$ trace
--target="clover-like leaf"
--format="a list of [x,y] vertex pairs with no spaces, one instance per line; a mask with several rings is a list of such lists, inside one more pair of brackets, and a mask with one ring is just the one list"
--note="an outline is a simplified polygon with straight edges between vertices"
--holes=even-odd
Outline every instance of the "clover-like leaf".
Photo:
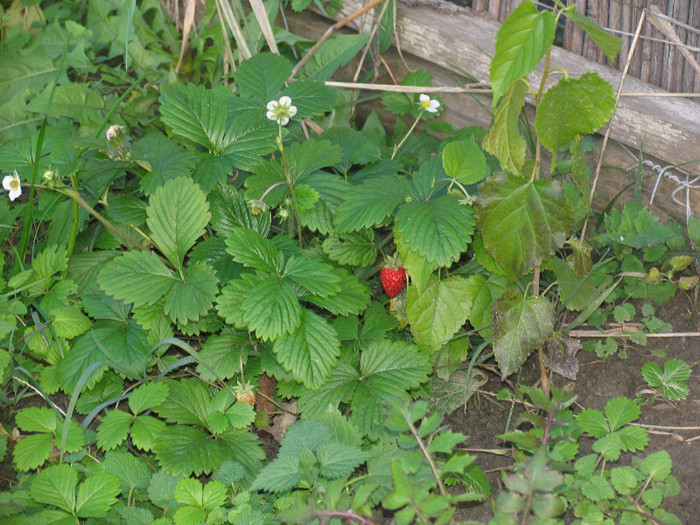
[[686,382],[690,377],[692,371],[688,364],[679,359],[674,358],[667,360],[664,364],[663,372],[658,364],[652,362],[648,362],[643,365],[641,369],[641,373],[646,382],[653,388],[659,388],[662,394],[666,399],[673,400],[685,399],[689,392],[689,387]]

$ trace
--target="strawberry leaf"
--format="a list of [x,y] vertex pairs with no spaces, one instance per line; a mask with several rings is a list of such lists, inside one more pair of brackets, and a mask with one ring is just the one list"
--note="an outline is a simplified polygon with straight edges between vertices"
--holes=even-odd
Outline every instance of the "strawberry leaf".
[[451,338],[467,320],[472,306],[472,298],[469,294],[470,290],[470,280],[455,276],[442,280],[433,275],[428,281],[422,291],[418,291],[417,287],[413,286],[408,287],[406,310],[411,328],[411,332],[418,347],[430,353],[435,352],[448,342]]
[[295,380],[303,382],[310,389],[315,389],[321,386],[331,374],[340,354],[340,343],[336,331],[321,317],[304,308],[301,314],[301,322],[293,333],[279,338],[275,341],[273,349],[280,363],[286,369],[291,372]]
[[458,196],[448,194],[426,202],[412,202],[402,205],[396,215],[396,228],[401,234],[401,239],[410,249],[430,262],[443,267],[448,267],[458,260],[462,252],[466,251],[471,239],[475,223],[472,207],[460,204]]

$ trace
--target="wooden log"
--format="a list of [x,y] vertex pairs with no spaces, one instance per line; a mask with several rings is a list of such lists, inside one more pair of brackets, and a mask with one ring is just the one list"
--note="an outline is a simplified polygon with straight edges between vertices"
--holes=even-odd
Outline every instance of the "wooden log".
[[[608,28],[620,30],[622,27],[622,5],[616,1],[610,1],[609,4]],[[617,35],[621,37],[622,41],[619,54],[615,64],[618,69],[622,69],[629,50],[631,40],[628,36],[622,35]]]
[[[652,45],[652,49],[650,69],[651,74],[649,82],[654,85],[663,87],[662,83],[663,79],[664,65],[666,57],[666,53],[668,45],[661,42],[654,41]],[[668,0],[657,0],[656,3],[662,13],[666,13],[668,8]],[[654,39],[662,40],[666,37],[655,27],[651,30],[651,34]]]
[[[684,69],[687,63],[677,46],[674,46],[674,51],[676,55],[676,66],[673,72],[673,76],[672,91],[679,92],[683,91],[683,81]],[[689,2],[686,0],[678,0],[675,2],[674,19],[685,24],[689,21]],[[682,44],[686,42],[686,31],[682,26],[674,25],[673,27]]]
[[[598,23],[603,27],[609,27],[609,2],[606,0],[600,0],[599,9],[599,14]],[[610,62],[605,55],[602,50],[598,49],[598,57],[597,61],[602,64],[613,66]]]
[[[622,99],[611,133],[612,138],[622,144],[610,143],[604,161],[605,168],[600,178],[595,208],[602,209],[624,187],[635,179],[633,175],[620,169],[632,165],[635,161],[622,147],[626,145],[636,151],[642,148],[645,156],[662,165],[675,164],[696,160],[700,149],[700,104],[680,99],[628,97]],[[449,4],[442,13],[439,1],[425,7],[400,4],[397,23],[404,57],[410,70],[425,69],[433,75],[433,85],[456,86],[454,69],[459,68],[482,80],[488,79],[489,58],[494,52],[493,46],[499,23],[474,17],[472,13]],[[444,94],[442,98],[447,109],[443,116],[456,128],[477,125],[485,128],[490,125],[492,114],[490,97],[482,95]],[[573,77],[593,69],[617,87],[620,73],[608,67],[588,61],[580,56],[555,48],[552,53],[552,65],[564,66]],[[331,22],[320,16],[305,12],[300,14],[288,13],[288,19],[291,32],[316,39],[326,31]],[[659,184],[654,209],[660,216],[685,221],[685,210],[671,201],[670,194],[677,186],[664,178]],[[394,73],[400,80],[407,70],[394,49],[383,56]],[[660,89],[628,77],[626,91],[660,93]],[[652,172],[646,170],[644,193],[648,198],[653,187]],[[378,109],[385,124],[394,122],[396,118],[382,111],[378,103],[373,108]],[[694,212],[700,216],[700,197],[695,196],[692,203]],[[359,0],[345,0],[350,10],[361,6]],[[536,72],[530,77],[533,84],[539,83],[540,73]],[[700,164],[686,167],[700,175]],[[390,83],[386,74],[377,81]],[[597,158],[593,156],[588,160],[594,164]],[[628,190],[623,197],[634,194]],[[351,73],[343,80],[350,80]]]
[[[600,24],[599,17],[599,0],[588,0],[585,14],[590,18]],[[590,60],[596,60],[597,56],[597,47],[591,38],[586,36],[583,56]]]
[[[631,32],[635,32],[641,18],[642,10],[640,7],[644,0],[632,0],[632,3],[629,9],[629,25]],[[630,75],[640,79],[642,55],[642,42],[638,43],[636,51],[633,55],[629,71]]]
[[[683,74],[683,84],[682,88],[683,92],[694,92],[695,81],[700,77],[700,73],[695,71],[695,68],[686,59]],[[688,20],[687,23],[693,27],[700,29],[700,5],[696,2],[691,2],[689,6]],[[697,47],[698,43],[698,34],[690,31],[688,31],[685,43],[690,46]]]

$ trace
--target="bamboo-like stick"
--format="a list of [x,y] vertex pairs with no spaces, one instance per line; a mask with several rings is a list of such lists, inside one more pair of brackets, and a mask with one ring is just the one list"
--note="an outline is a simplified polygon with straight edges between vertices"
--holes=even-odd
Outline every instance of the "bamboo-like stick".
[[[616,98],[615,106],[607,128],[604,137],[599,158],[592,183],[588,202],[592,205],[598,180],[601,172],[604,155],[606,150],[618,105],[619,101],[628,72],[630,63],[638,42],[641,31],[645,21],[647,11],[645,9],[642,13],[625,63],[617,93]],[[585,238],[589,220],[589,217],[587,217],[582,229],[580,240],[580,246],[582,246]]]

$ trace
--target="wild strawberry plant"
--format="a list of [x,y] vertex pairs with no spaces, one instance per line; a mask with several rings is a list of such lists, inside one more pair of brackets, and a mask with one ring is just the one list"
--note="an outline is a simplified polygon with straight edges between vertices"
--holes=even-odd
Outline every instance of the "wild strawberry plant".
[[[310,59],[295,66],[294,52],[312,47],[303,38],[279,31],[280,54],[264,51],[259,23],[252,14],[240,20],[250,39],[232,75],[218,60],[223,39],[210,29],[218,7],[210,1],[182,71],[171,62],[180,50],[172,22],[158,2],[146,0],[127,9],[117,2],[15,4],[6,12],[0,66],[10,74],[2,85],[0,167],[9,200],[0,201],[3,250],[0,307],[0,373],[13,417],[0,434],[0,454],[11,448],[17,483],[0,495],[6,523],[105,521],[117,523],[251,523],[355,520],[369,524],[380,505],[401,523],[452,521],[459,503],[487,499],[491,488],[473,457],[458,449],[465,436],[442,427],[442,416],[466,402],[483,379],[474,364],[493,355],[503,378],[517,372],[530,354],[555,335],[557,304],[589,318],[614,290],[611,273],[633,271],[592,262],[590,245],[574,237],[588,214],[590,185],[583,137],[603,127],[615,108],[612,87],[591,72],[574,79],[549,64],[557,19],[565,13],[613,57],[619,44],[598,27],[558,1],[554,13],[538,11],[531,1],[519,5],[500,30],[491,67],[494,113],[491,128],[455,130],[433,119],[449,109],[429,94],[384,93],[381,102],[397,119],[391,135],[373,112],[357,126],[346,109],[358,100],[323,83],[367,45],[368,35],[338,35],[326,41]],[[566,451],[537,452],[531,447],[505,487],[515,490],[535,474],[557,481],[536,487],[537,518],[559,516],[563,478],[550,462],[574,460]],[[653,226],[653,243],[640,229],[619,250],[667,243],[671,236],[641,208],[631,206],[605,220],[608,239],[643,225]],[[606,416],[586,411],[578,418],[607,462],[612,442],[635,431],[606,407]],[[287,413],[278,454],[267,457],[258,428],[274,429],[264,401]],[[529,145],[519,125],[527,96],[535,102],[534,134]],[[403,78],[404,85],[430,87],[430,74],[416,71]],[[663,280],[672,288],[689,262],[676,260]],[[521,496],[506,492],[495,501],[506,515]],[[391,24],[381,23],[380,42],[391,42]],[[40,397],[42,406],[24,405],[30,392]],[[272,20],[279,3],[266,2]],[[571,183],[559,176],[570,165]],[[552,155],[548,174],[543,147]],[[532,73],[544,58],[539,80]],[[220,44],[213,57],[208,41]],[[616,452],[643,448],[626,444]],[[310,2],[291,2],[298,11]]]

